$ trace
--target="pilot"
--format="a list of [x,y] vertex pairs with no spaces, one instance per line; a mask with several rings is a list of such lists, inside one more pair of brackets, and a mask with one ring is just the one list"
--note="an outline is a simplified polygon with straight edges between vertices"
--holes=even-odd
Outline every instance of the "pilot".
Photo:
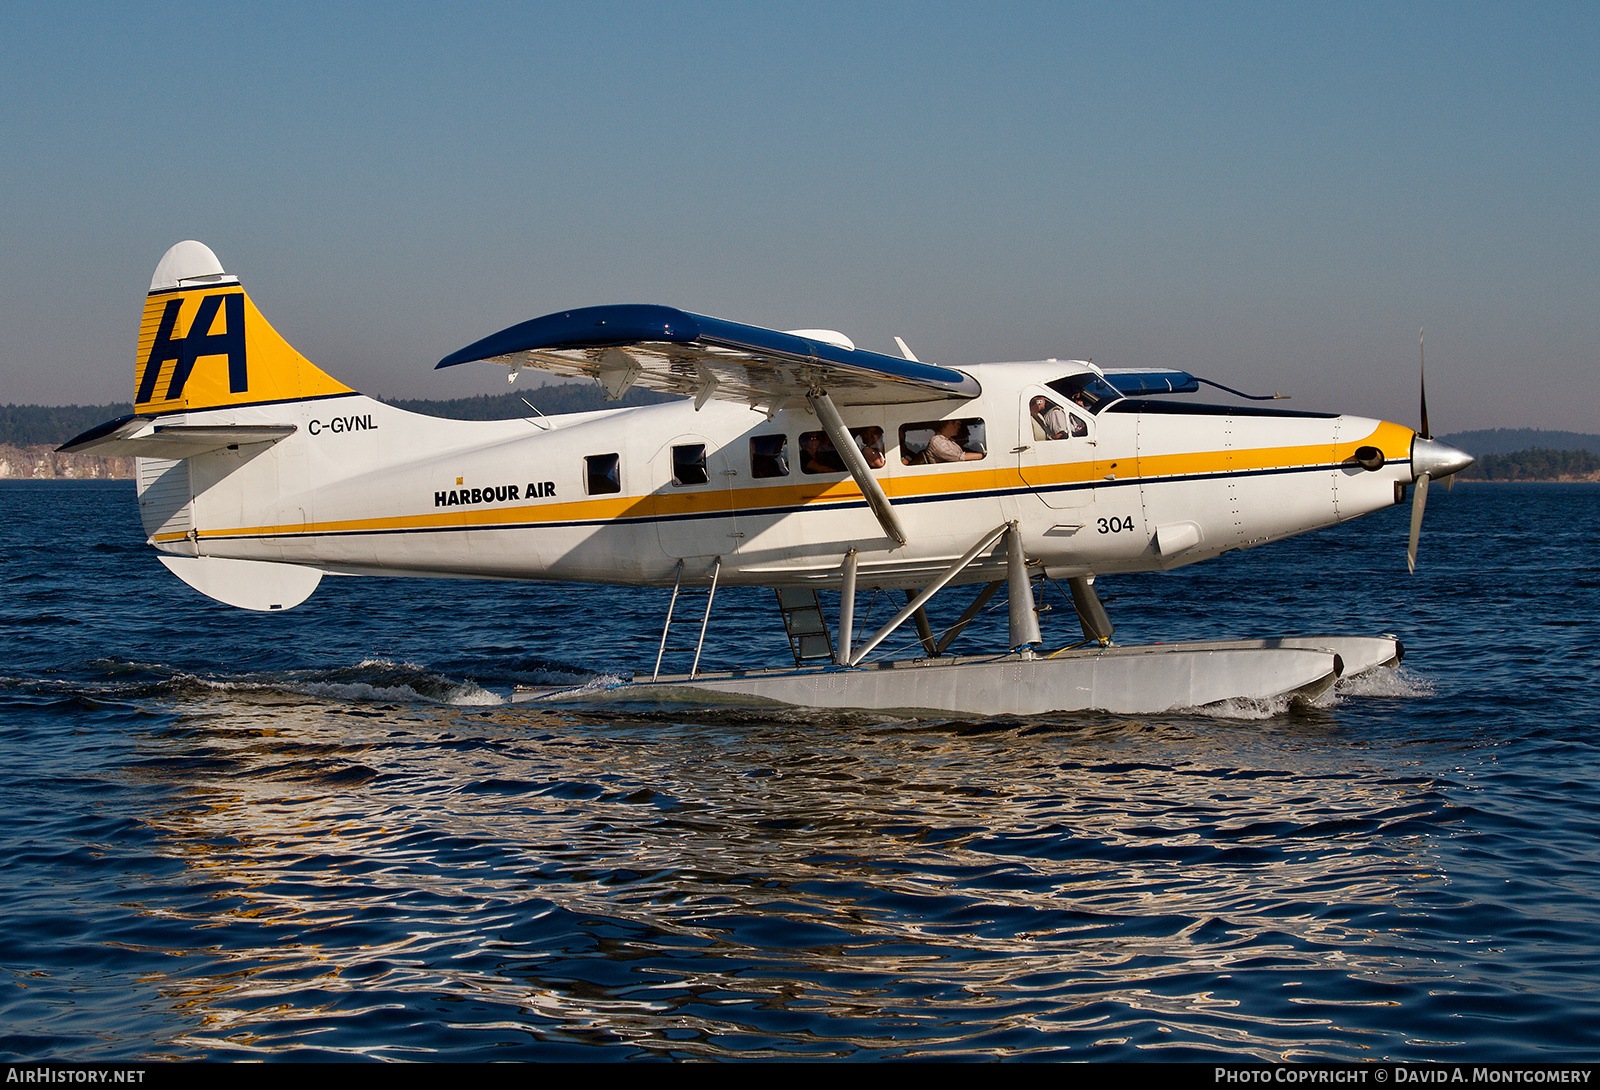
[[1058,440],[1068,438],[1069,428],[1064,410],[1044,396],[1034,396],[1030,402],[1030,414],[1034,425],[1035,439]]
[[956,438],[964,428],[963,422],[958,419],[952,419],[943,422],[929,441],[927,449],[930,460],[937,463],[979,460],[985,456],[981,453],[964,450]]

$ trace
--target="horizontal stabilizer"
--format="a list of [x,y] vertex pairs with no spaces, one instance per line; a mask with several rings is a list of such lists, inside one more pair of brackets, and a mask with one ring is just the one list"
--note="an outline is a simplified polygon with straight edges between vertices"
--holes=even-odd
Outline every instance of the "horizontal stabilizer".
[[303,602],[314,592],[322,576],[321,570],[292,564],[202,556],[194,557],[163,553],[158,557],[166,567],[191,587],[216,600],[238,608],[263,612],[287,610]]
[[848,339],[832,331],[806,330],[786,333],[652,305],[614,305],[554,313],[507,328],[443,358],[438,367],[485,360],[516,368],[531,367],[567,376],[595,378],[614,400],[635,384],[664,393],[771,407],[824,389],[838,405],[872,405],[976,397],[982,391],[976,380],[957,370],[848,347]]
[[99,456],[161,458],[179,460],[222,449],[257,443],[274,443],[295,432],[295,425],[158,425],[153,417],[132,415],[104,423],[76,437],[57,449],[65,453],[93,453]]

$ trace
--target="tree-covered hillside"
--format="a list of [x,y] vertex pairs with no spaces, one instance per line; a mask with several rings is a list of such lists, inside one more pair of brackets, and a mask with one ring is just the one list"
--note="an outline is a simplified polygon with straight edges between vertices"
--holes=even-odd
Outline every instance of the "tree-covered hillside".
[[0,407],[0,444],[22,447],[45,444],[58,445],[100,423],[132,412],[131,403],[86,406],[72,405],[67,406],[7,405]]
[[1476,456],[1495,454],[1508,454],[1537,448],[1548,451],[1561,450],[1586,450],[1600,454],[1600,435],[1579,432],[1526,429],[1497,428],[1493,429],[1461,432],[1437,436],[1440,440]]
[[1461,473],[1464,480],[1493,480],[1497,481],[1582,479],[1600,476],[1600,455],[1586,450],[1549,450],[1535,448],[1506,454],[1487,454],[1480,456],[1476,464]]

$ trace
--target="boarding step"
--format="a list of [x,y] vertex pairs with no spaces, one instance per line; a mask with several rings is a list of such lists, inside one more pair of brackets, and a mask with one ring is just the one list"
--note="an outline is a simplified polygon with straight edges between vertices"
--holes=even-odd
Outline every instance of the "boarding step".
[[835,657],[830,631],[823,616],[818,591],[807,588],[774,588],[796,666],[801,666],[808,662],[831,662]]

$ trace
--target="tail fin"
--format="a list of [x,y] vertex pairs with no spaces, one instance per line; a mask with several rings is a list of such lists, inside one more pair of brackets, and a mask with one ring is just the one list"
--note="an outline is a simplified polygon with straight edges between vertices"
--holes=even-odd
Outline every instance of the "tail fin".
[[151,281],[139,334],[134,413],[148,415],[301,400],[355,392],[310,363],[278,334],[254,306],[234,275],[226,273],[211,249],[191,239],[174,245],[162,258]]

